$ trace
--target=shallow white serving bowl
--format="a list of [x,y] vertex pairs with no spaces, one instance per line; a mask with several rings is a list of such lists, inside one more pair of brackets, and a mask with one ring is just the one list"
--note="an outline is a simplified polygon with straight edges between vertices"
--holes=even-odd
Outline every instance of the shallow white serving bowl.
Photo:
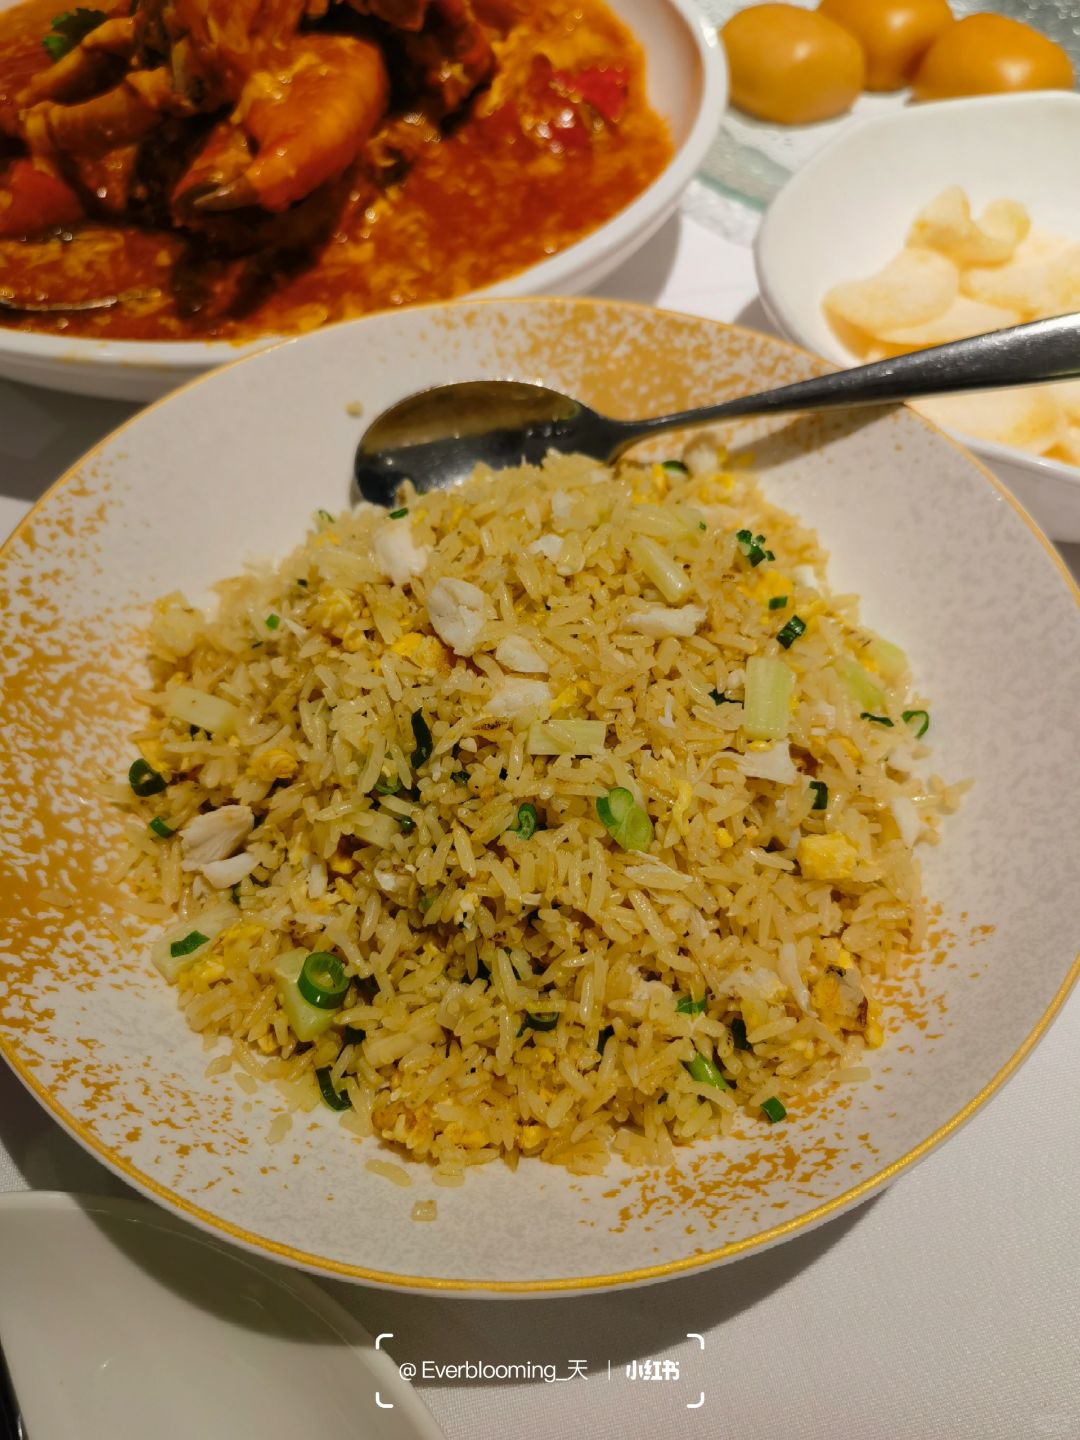
[[[645,1175],[614,1163],[604,1178],[580,1179],[535,1161],[483,1167],[459,1190],[436,1189],[424,1165],[411,1165],[412,1188],[398,1189],[364,1168],[381,1147],[355,1139],[325,1107],[299,1117],[276,1146],[266,1135],[283,1102],[273,1087],[248,1097],[230,1074],[206,1076],[210,1058],[148,960],[145,936],[120,945],[109,927],[121,825],[94,790],[101,773],[124,774],[142,714],[130,691],[146,682],[139,629],[155,596],[180,588],[199,601],[248,557],[284,555],[317,509],[347,504],[354,447],[367,418],[420,386],[493,375],[543,381],[616,415],[649,414],[808,376],[817,362],[776,339],[701,319],[612,302],[536,299],[413,309],[325,330],[216,373],[136,417],[55,485],[0,554],[0,924],[0,1051],[54,1117],[104,1162],[148,1195],[210,1230],[310,1269],[395,1286],[478,1291],[564,1291],[637,1282],[715,1264],[818,1224],[874,1192],[967,1120],[1019,1064],[1055,1012],[1076,973],[1075,857],[1080,851],[1080,778],[1075,761],[1075,719],[1080,710],[1080,598],[1050,546],[984,469],[912,411],[742,425],[730,434],[735,455],[751,451],[768,496],[819,528],[837,589],[862,593],[866,621],[904,646],[932,703],[933,770],[976,785],[923,860],[933,939],[887,1008],[888,1046],[871,1056],[872,1083],[838,1088],[774,1128],[749,1119],[736,1139],[681,1151],[673,1168]],[[437,1223],[412,1223],[414,1201],[437,1198]]]
[[[808,349],[843,366],[857,359],[836,337],[822,308],[823,297],[835,283],[874,272],[900,248],[915,213],[949,184],[963,185],[976,209],[996,196],[1019,200],[1029,208],[1034,226],[1080,239],[1080,188],[1072,180],[1080,147],[1080,93],[1050,92],[945,102],[907,107],[849,128],[794,175],[772,202],[754,243],[758,280],[765,306],[778,328]],[[1080,468],[972,437],[960,437],[989,464],[1050,535],[1061,540],[1080,541]]]
[[[671,214],[700,165],[718,127],[727,99],[727,69],[714,26],[707,26],[691,0],[605,0],[611,10],[631,29],[645,50],[649,102],[669,124],[675,154],[661,175],[625,209],[580,241],[544,261],[478,293],[491,297],[578,293],[597,283],[638,249]],[[240,345],[230,343],[101,341],[20,332],[0,326],[0,376],[68,392],[135,401],[154,399],[204,371],[276,343],[274,336]],[[0,0],[0,12],[11,9],[18,0]]]

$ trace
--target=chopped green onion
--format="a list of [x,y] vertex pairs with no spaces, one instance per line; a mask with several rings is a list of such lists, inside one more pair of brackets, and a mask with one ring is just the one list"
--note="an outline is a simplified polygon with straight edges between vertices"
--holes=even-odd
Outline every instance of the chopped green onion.
[[686,1062],[686,1067],[693,1079],[702,1084],[707,1084],[719,1089],[726,1090],[730,1088],[715,1063],[698,1052],[690,1062]]
[[308,1003],[319,1009],[328,1010],[339,1008],[348,990],[349,980],[345,973],[343,963],[335,955],[325,952],[313,952],[308,954],[297,978],[297,985],[301,995]]
[[744,556],[748,559],[752,567],[756,567],[766,559],[773,559],[772,553],[766,550],[763,544],[765,537],[759,534],[755,537],[750,530],[744,529],[736,532],[736,539],[739,547]]
[[559,1018],[559,1013],[547,1014],[539,1014],[531,1012],[525,1012],[520,1033],[527,1029],[543,1032],[549,1032],[556,1028]]
[[809,788],[814,791],[815,797],[811,808],[815,811],[819,811],[826,810],[828,805],[828,785],[824,782],[815,780],[809,782]]
[[318,528],[321,530],[335,523],[335,516],[325,509],[319,509],[316,513],[316,518],[319,523]]
[[918,724],[915,734],[915,738],[922,738],[928,731],[930,724],[929,712],[922,709],[905,710],[902,715],[902,719],[910,725]]
[[689,474],[689,470],[685,464],[678,460],[669,460],[662,462],[662,468],[669,473],[678,474],[685,476]]
[[343,1111],[351,1108],[352,1102],[345,1091],[340,1092],[335,1089],[331,1079],[330,1067],[321,1067],[314,1072],[324,1103],[331,1109],[335,1111]]
[[166,787],[166,783],[162,775],[151,767],[145,759],[140,758],[133,762],[128,771],[128,781],[134,793],[142,799],[163,791]]
[[510,829],[521,839],[526,841],[530,839],[538,827],[538,820],[536,808],[530,803],[525,803],[518,807],[516,822]]
[[740,702],[726,696],[726,693],[715,688],[709,690],[709,695],[715,705],[719,706],[725,703],[730,703],[735,704]]
[[598,1053],[602,1055],[607,1043],[614,1035],[614,1027],[610,1025],[601,1028],[598,1036],[597,1047]]
[[785,608],[789,600],[789,596],[775,596],[768,600],[768,606],[769,610],[776,610]]
[[469,780],[469,775],[468,771],[462,770],[452,772],[450,779],[459,784],[468,784]]
[[307,958],[305,950],[297,948],[284,953],[274,961],[272,969],[280,1002],[291,1028],[298,1040],[304,1043],[311,1042],[330,1028],[336,1017],[336,1011],[314,1005],[305,998],[299,987],[299,978]]
[[266,627],[271,630],[275,630],[281,625],[280,616],[275,613],[272,613],[266,617],[265,622]]
[[750,656],[746,664],[745,692],[743,729],[751,739],[776,740],[787,736],[791,716],[790,701],[795,679],[794,673],[785,662],[776,657]]
[[392,520],[403,518],[409,514],[407,507],[390,512],[388,518]]
[[772,1097],[761,1103],[761,1110],[767,1119],[774,1124],[785,1119],[787,1114],[786,1108],[779,1099]]
[[170,838],[176,834],[175,830],[159,817],[155,817],[148,823],[148,831],[160,838],[165,839]]
[[189,954],[208,943],[209,937],[197,930],[193,930],[184,937],[170,944],[170,956],[174,958],[185,956]]
[[343,1028],[342,1033],[342,1037],[344,1044],[355,1045],[362,1043],[366,1037],[366,1031],[362,1028],[347,1024]]
[[416,743],[416,747],[411,756],[411,763],[414,769],[418,768],[426,762],[432,753],[433,749],[433,737],[421,711],[415,711],[411,717],[411,726]]
[[806,623],[797,615],[793,615],[777,635],[778,642],[786,649],[806,631]]
[[415,829],[415,822],[411,817],[405,816],[398,816],[398,824],[401,832],[406,835],[412,833]]
[[93,30],[103,23],[108,17],[103,11],[79,7],[73,11],[60,13],[52,19],[49,32],[41,42],[49,57],[55,64],[73,49]]
[[677,1013],[692,1015],[701,1014],[706,1008],[706,998],[695,999],[691,996],[684,996],[679,999],[676,1007]]
[[699,531],[703,532],[707,532],[707,524],[703,521],[698,521],[698,527]]
[[381,776],[372,789],[379,795],[394,795],[402,788],[402,781],[396,773],[389,777]]
[[648,814],[635,800],[633,794],[623,787],[616,787],[594,801],[597,815],[618,845],[625,850],[647,851],[653,840],[653,826]]
[[869,711],[861,711],[860,718],[865,719],[873,723],[889,728],[893,728],[893,722],[889,717],[872,713]]
[[742,1017],[737,1017],[732,1020],[730,1027],[734,1049],[742,1051],[751,1051],[752,1047],[748,1044],[746,1025]]
[[421,912],[426,914],[435,904],[438,896],[432,892],[427,894],[422,894],[419,898],[418,904]]

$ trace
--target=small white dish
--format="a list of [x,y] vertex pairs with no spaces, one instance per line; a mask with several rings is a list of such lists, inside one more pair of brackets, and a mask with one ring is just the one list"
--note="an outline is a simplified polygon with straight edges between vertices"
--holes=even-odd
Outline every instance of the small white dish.
[[228,1249],[144,1202],[32,1192],[0,1196],[0,1335],[27,1432],[34,1437],[80,1436],[82,1440],[145,1440],[149,1435],[187,1435],[203,1440],[235,1440],[239,1434],[286,1440],[305,1434],[353,1436],[369,1440],[441,1440],[442,1432],[386,1354],[345,1310],[305,1276]]
[[[609,7],[637,38],[645,53],[648,94],[654,110],[668,122],[675,151],[661,175],[625,209],[579,241],[546,260],[480,292],[486,297],[579,293],[591,287],[629,258],[667,219],[700,166],[718,128],[727,100],[727,68],[716,31],[701,18],[692,0],[606,0]],[[279,342],[280,336],[269,335],[247,343],[180,341],[102,341],[19,331],[0,326],[0,377],[78,394],[135,401],[155,399],[203,372]],[[21,1],[0,0],[0,15]]]
[[[836,337],[821,304],[833,284],[872,273],[897,252],[916,212],[944,188],[957,183],[966,189],[975,208],[996,197],[1016,199],[1029,208],[1035,226],[1080,240],[1080,189],[1070,182],[1080,145],[1080,93],[1048,92],[945,102],[905,108],[849,128],[794,175],[770,205],[755,242],[755,259],[762,298],[772,320],[791,339],[840,366],[856,363],[856,358]],[[960,436],[998,475],[1052,537],[1066,541],[1080,541],[1080,468],[975,438]]]

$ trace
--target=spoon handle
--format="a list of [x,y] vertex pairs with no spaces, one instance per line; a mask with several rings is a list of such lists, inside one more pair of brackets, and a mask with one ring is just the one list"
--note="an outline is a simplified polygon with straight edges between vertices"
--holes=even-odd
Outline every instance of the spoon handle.
[[721,403],[638,422],[624,422],[624,434],[609,458],[648,436],[713,421],[745,416],[894,403],[919,397],[1069,379],[1080,376],[1080,314],[1070,314],[1015,326],[861,366],[837,371],[783,387]]

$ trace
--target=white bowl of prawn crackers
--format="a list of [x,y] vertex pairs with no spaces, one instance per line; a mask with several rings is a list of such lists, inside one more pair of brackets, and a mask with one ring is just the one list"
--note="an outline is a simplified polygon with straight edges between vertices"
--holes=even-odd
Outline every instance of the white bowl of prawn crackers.
[[[343,180],[330,179],[306,197],[299,181],[286,214],[253,206],[211,224],[180,213],[160,177],[177,163],[141,120],[142,171],[126,180],[135,147],[127,143],[102,159],[100,135],[79,152],[84,100],[117,78],[119,60],[57,90],[58,101],[40,102],[57,153],[43,160],[66,179],[91,218],[58,213],[53,229],[15,239],[5,218],[29,160],[17,141],[12,164],[0,165],[0,376],[75,393],[140,401],[158,397],[198,374],[291,335],[374,311],[455,297],[578,293],[599,282],[641,246],[671,215],[716,133],[728,91],[723,49],[690,0],[546,0],[541,7],[491,0],[476,7],[493,47],[492,69],[470,98],[460,99],[441,133],[389,114]],[[42,18],[25,0],[0,0],[0,94],[20,94],[32,67],[50,76],[37,34]],[[383,51],[395,95],[416,87],[408,49],[393,38]],[[294,125],[288,145],[325,136],[326,126]],[[31,173],[28,206],[43,213],[42,178]],[[432,46],[442,32],[437,15],[423,43]],[[494,23],[500,13],[515,17],[509,32]],[[388,25],[365,33],[381,43]],[[69,44],[62,26],[49,43]]]
[[[1051,92],[983,97],[910,107],[868,121],[841,135],[792,178],[771,204],[754,245],[758,277],[766,308],[782,333],[814,352],[846,366],[1080,307],[1080,199],[1067,180],[1080,139],[1080,94]],[[957,435],[989,465],[1053,538],[1080,541],[1080,383],[1067,383],[917,402],[925,414]],[[866,280],[886,306],[866,309],[867,291]],[[892,261],[883,292],[877,278]]]
[[533,299],[418,308],[324,331],[225,368],[145,411],[56,483],[0,552],[3,799],[0,1042],[6,1060],[57,1121],[136,1189],[212,1232],[309,1270],[393,1287],[481,1293],[568,1292],[638,1283],[709,1267],[807,1230],[867,1198],[940,1144],[989,1100],[1045,1031],[1077,974],[1072,875],[1080,834],[1073,726],[1080,702],[1078,594],[1046,542],[987,470],[913,412],[751,423],[664,449],[618,472],[557,456],[548,472],[475,478],[462,493],[402,498],[394,515],[349,507],[352,453],[367,418],[420,386],[489,376],[541,380],[616,416],[653,414],[806,377],[817,363],[783,341],[709,321],[615,302]]

